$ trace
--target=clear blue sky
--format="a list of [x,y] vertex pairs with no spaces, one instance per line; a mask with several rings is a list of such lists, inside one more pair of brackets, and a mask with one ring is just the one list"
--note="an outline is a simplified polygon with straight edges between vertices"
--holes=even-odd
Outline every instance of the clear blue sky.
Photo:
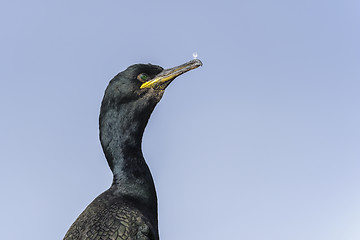
[[112,177],[98,141],[98,117],[100,104],[106,84],[118,72],[135,63],[153,63],[167,68],[189,61],[196,50],[205,66],[180,77],[170,86],[152,116],[144,136],[143,151],[154,177],[159,199],[160,239],[184,240],[214,239],[289,240],[360,240],[360,93],[360,2],[355,0],[331,1],[310,0],[298,1],[265,0],[239,1],[113,1],[45,1],[3,0],[0,4],[0,108],[1,112],[0,163],[0,225],[2,239],[61,239],[74,220],[93,199],[110,186]]

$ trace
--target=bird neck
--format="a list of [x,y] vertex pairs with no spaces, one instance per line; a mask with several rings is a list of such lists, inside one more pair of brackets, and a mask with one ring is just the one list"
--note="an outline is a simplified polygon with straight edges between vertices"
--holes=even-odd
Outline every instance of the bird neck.
[[114,175],[112,187],[115,191],[121,195],[137,199],[143,202],[153,205],[157,203],[155,188],[151,174],[142,154],[141,145],[143,133],[153,108],[149,108],[146,112],[144,109],[138,109],[140,105],[136,102],[130,102],[116,106],[102,105],[99,123],[100,123],[100,139],[107,160]]

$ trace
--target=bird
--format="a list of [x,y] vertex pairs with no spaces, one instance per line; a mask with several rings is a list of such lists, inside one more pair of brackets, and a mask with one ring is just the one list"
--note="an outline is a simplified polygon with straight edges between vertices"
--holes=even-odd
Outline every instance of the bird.
[[157,201],[157,197],[154,183],[151,173],[142,153],[142,137],[151,114],[163,95],[165,90],[174,79],[180,75],[191,70],[203,65],[199,59],[194,59],[173,68],[165,69],[158,65],[146,64],[135,64],[130,66],[125,70],[117,74],[109,83],[105,91],[100,109],[99,124],[99,136],[104,155],[113,174],[113,180],[110,188],[95,198],[77,218],[65,235],[64,240],[102,239],[121,240],[129,239],[150,240],[159,240]]

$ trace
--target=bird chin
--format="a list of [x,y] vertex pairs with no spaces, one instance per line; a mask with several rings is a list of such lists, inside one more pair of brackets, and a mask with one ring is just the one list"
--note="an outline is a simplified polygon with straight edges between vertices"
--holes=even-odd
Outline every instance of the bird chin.
[[165,91],[163,90],[165,89],[158,89],[150,88],[149,90],[148,88],[147,94],[146,94],[150,101],[150,99],[152,99],[156,101],[157,102],[159,102],[161,99]]

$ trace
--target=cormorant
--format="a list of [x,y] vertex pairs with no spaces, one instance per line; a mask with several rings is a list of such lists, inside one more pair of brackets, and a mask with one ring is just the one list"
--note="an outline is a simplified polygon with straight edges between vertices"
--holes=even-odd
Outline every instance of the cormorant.
[[79,216],[65,235],[64,240],[94,239],[104,239],[123,240],[127,239],[158,240],[159,236],[158,232],[157,199],[155,188],[151,174],[142,154],[141,145],[143,133],[149,118],[156,105],[162,97],[165,89],[177,76],[202,65],[201,60],[195,59],[179,66],[165,70],[160,66],[149,64],[136,64],[129,67],[115,76],[110,82],[105,91],[101,106],[99,119],[100,141],[107,160],[113,174],[113,181],[111,187],[96,198]]

